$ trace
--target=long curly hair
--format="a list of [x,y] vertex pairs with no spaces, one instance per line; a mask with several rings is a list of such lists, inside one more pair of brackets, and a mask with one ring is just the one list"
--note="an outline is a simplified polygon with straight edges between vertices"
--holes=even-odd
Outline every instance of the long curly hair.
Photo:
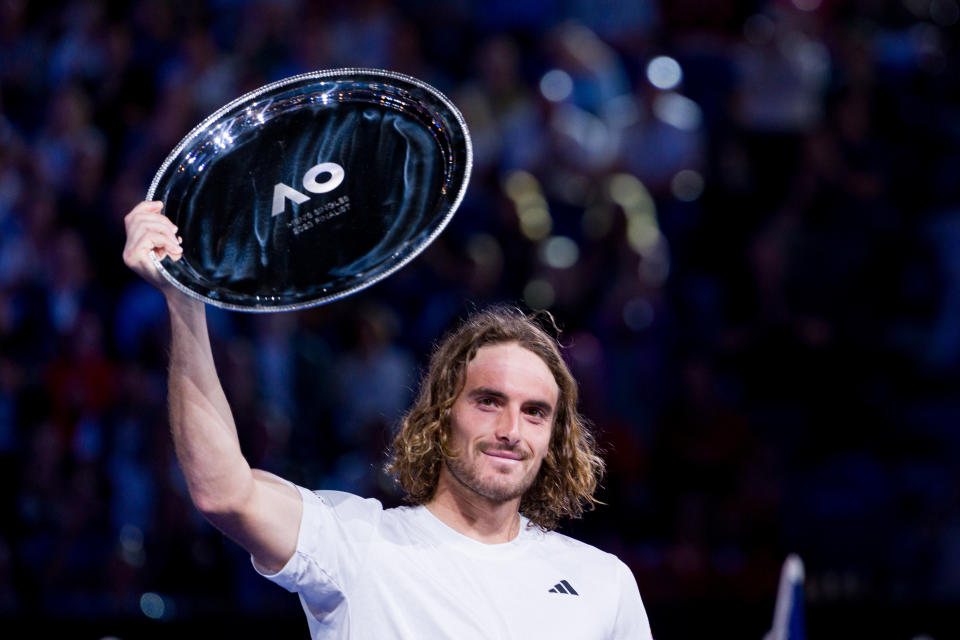
[[580,518],[585,510],[598,504],[594,494],[606,466],[598,453],[595,439],[587,423],[577,410],[578,394],[577,384],[561,356],[557,342],[536,322],[545,318],[556,328],[549,313],[541,312],[529,317],[517,309],[497,305],[475,313],[440,341],[435,349],[413,406],[403,419],[384,470],[394,476],[411,504],[424,504],[433,497],[444,460],[458,455],[449,448],[451,410],[465,383],[467,365],[483,346],[514,342],[538,355],[549,368],[559,388],[558,400],[549,448],[534,483],[522,497],[519,511],[533,523],[546,530],[554,529],[562,517]]

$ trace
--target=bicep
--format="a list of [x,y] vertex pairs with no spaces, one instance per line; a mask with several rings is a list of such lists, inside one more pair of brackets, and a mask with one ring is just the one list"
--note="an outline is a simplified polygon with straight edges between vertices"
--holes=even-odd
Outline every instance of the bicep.
[[254,469],[252,488],[242,507],[233,513],[207,517],[211,522],[226,535],[239,544],[252,555],[257,565],[268,572],[277,572],[287,563],[296,550],[303,509],[302,499],[299,492],[293,485],[270,473]]

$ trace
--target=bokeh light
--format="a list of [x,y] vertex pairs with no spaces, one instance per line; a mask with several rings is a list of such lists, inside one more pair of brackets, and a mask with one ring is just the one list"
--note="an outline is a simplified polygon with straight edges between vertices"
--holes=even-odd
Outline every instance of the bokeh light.
[[569,98],[573,90],[573,82],[571,77],[567,72],[557,69],[553,69],[544,74],[540,81],[539,87],[542,95],[548,100],[552,102],[561,102]]
[[652,214],[654,210],[654,202],[648,191],[641,181],[631,174],[619,173],[611,177],[608,184],[609,195],[615,203],[626,209],[637,210],[645,214]]
[[518,211],[521,231],[526,238],[533,241],[541,240],[549,235],[552,229],[552,219],[546,206],[528,206]]
[[704,190],[704,179],[700,173],[691,169],[685,169],[676,173],[671,180],[671,191],[675,198],[681,201],[690,202],[697,200],[702,194]]
[[152,619],[160,619],[164,617],[167,609],[164,599],[159,595],[153,592],[145,592],[140,599],[140,607],[143,614]]
[[469,239],[466,247],[468,256],[474,263],[483,268],[492,269],[499,269],[503,263],[503,252],[499,243],[495,237],[486,233],[478,233],[472,235]]
[[681,83],[683,76],[682,70],[680,64],[674,59],[668,56],[659,56],[652,59],[648,64],[646,68],[646,76],[649,82],[658,89],[669,90],[673,89]]
[[526,305],[531,309],[548,309],[555,303],[555,291],[552,285],[548,282],[542,279],[533,279],[524,287],[523,294],[523,298]]
[[690,131],[698,129],[702,122],[702,111],[697,103],[686,97],[674,92],[668,92],[656,97],[653,103],[653,112],[658,119],[679,129]]
[[568,237],[562,236],[554,236],[544,241],[540,247],[540,258],[544,263],[552,268],[559,269],[566,269],[571,267],[576,263],[579,258],[579,248],[575,241]]
[[661,240],[661,234],[659,228],[654,224],[647,220],[639,218],[632,218],[628,223],[628,242],[636,251],[642,255],[651,252]]
[[503,184],[504,191],[514,204],[521,233],[528,239],[532,241],[538,241],[547,237],[552,229],[553,223],[546,199],[543,194],[538,180],[531,173],[524,171],[514,171],[505,178]]
[[640,280],[651,287],[660,287],[665,283],[670,273],[670,258],[668,245],[665,241],[661,241],[643,256],[638,269],[638,275]]

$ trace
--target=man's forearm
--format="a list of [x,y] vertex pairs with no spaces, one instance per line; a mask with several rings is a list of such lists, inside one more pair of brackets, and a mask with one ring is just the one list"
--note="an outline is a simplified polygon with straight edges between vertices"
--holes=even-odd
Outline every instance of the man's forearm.
[[171,326],[171,346],[169,376],[169,402],[171,429],[178,459],[186,479],[192,500],[199,510],[208,516],[229,511],[248,497],[253,481],[250,467],[241,452],[232,414],[215,369],[206,323],[204,304],[177,293],[168,298]]

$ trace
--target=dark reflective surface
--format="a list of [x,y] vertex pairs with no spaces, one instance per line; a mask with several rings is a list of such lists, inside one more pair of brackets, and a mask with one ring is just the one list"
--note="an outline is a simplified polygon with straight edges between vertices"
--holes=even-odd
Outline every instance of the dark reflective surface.
[[184,258],[175,263],[166,258],[161,265],[165,275],[186,292],[218,306],[251,311],[279,311],[315,305],[348,295],[392,273],[426,247],[445,225],[465,192],[471,162],[470,137],[459,113],[440,93],[410,77],[373,70],[335,70],[290,78],[244,96],[211,116],[183,140],[155,177],[147,199],[163,200],[165,214],[177,224],[183,237]]

